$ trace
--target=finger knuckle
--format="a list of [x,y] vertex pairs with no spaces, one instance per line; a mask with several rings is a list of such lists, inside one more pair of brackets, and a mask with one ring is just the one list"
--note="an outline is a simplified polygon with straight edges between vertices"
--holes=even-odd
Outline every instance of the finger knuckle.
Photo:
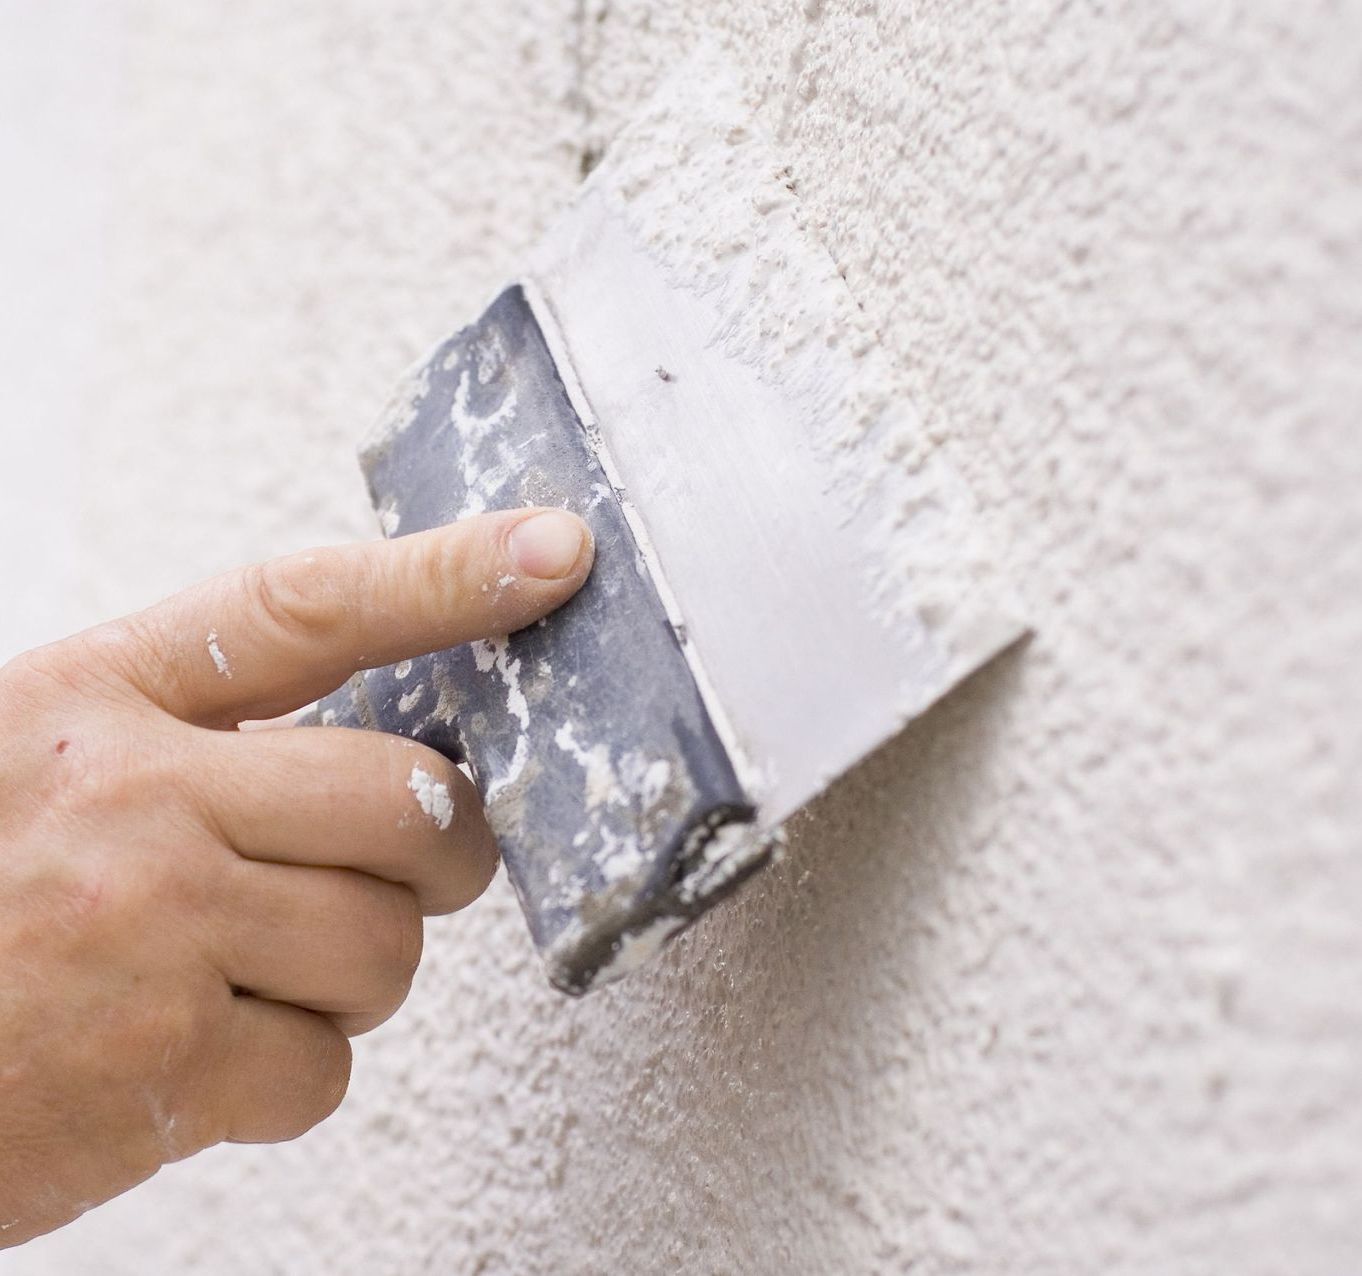
[[60,755],[61,766],[53,768],[53,797],[67,813],[83,819],[104,822],[117,817],[138,817],[154,810],[162,823],[184,788],[183,766],[163,756],[153,743],[130,725],[126,729],[112,728],[82,734],[73,746]]
[[205,1047],[207,1017],[203,1007],[192,993],[173,984],[150,987],[145,980],[131,975],[131,982],[142,985],[142,996],[124,995],[125,1012],[120,1018],[119,1041],[123,1057],[140,1059],[146,1078],[167,1089],[173,1089],[181,1078],[192,1079],[197,1072]]
[[340,586],[341,562],[336,550],[320,549],[306,553],[272,560],[245,569],[243,587],[249,602],[269,625],[286,635],[313,638],[333,633],[346,623],[347,611],[342,601]]
[[0,667],[0,689],[7,698],[29,705],[45,703],[61,693],[75,689],[74,664],[63,644],[28,651],[16,656]]
[[96,856],[82,856],[51,867],[40,882],[33,883],[33,898],[41,902],[34,918],[57,933],[72,937],[77,946],[87,943],[89,936],[103,932],[106,921],[124,913],[124,897],[117,877],[103,860]]
[[485,534],[470,527],[457,525],[440,535],[433,535],[412,543],[413,557],[408,562],[417,596],[428,599],[439,599],[453,596],[489,600],[494,594],[477,592],[483,583],[498,578],[502,556],[498,545]]
[[109,622],[59,642],[21,654],[0,669],[0,686],[32,703],[44,704],[79,697],[83,702],[94,696],[125,699],[143,684],[158,644],[147,634],[137,616]]
[[167,646],[166,637],[150,613],[143,613],[108,622],[63,643],[63,654],[73,658],[72,663],[78,668],[82,687],[96,681],[111,690],[120,687],[143,688],[174,671],[166,668],[163,654]]

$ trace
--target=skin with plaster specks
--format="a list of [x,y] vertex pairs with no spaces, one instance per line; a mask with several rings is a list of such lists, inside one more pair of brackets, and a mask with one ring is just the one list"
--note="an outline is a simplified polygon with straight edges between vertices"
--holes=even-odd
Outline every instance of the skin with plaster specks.
[[[471,782],[442,756],[404,739],[338,728],[238,730],[240,724],[284,715],[326,694],[354,672],[470,641],[492,639],[531,624],[575,594],[590,571],[594,542],[581,520],[560,510],[487,513],[432,532],[284,558],[212,580],[145,612],[27,654],[0,670],[0,1248],[54,1229],[175,1162],[217,1142],[275,1142],[298,1136],[336,1109],[348,1086],[351,1037],[383,1023],[403,1002],[422,949],[422,916],[456,911],[482,893],[497,865],[497,850]],[[485,590],[511,573],[517,588]]]

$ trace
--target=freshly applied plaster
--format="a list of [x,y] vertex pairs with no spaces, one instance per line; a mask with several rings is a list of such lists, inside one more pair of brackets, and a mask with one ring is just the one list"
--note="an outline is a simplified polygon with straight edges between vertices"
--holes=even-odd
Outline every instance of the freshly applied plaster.
[[127,608],[234,561],[372,530],[350,444],[402,368],[492,294],[589,165],[698,35],[717,35],[745,69],[806,206],[936,445],[964,475],[1037,639],[978,675],[796,821],[784,860],[620,986],[574,1003],[547,990],[504,877],[466,914],[430,922],[425,962],[403,1013],[357,1044],[353,1085],[337,1117],[296,1144],[218,1148],[0,1262],[6,1275],[271,1272],[1055,1273],[1341,1276],[1362,1254],[1362,1022],[1350,991],[1362,984],[1362,667],[1362,466],[1354,409],[1362,399],[1362,11],[1322,0],[1232,3],[903,0],[495,3],[334,3],[188,5],[146,0],[130,7],[129,92],[118,108],[116,317],[107,334],[98,411],[76,421],[93,472],[117,477],[84,494],[89,532],[78,598],[85,619]]
[[[705,43],[685,59],[622,134],[528,264],[536,310],[604,469],[620,491],[651,576],[662,587],[692,670],[765,826],[783,819],[1021,632],[990,592],[978,530],[964,488],[939,461],[903,466],[904,506],[882,499],[885,438],[899,461],[923,433],[911,406],[888,391],[888,369],[828,251],[802,225],[798,202],[729,60]],[[671,370],[660,385],[644,369],[660,352]]]

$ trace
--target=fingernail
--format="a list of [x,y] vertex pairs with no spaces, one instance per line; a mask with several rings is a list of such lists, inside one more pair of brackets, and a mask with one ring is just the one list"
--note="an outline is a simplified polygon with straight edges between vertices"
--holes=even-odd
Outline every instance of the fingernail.
[[558,511],[548,511],[533,516],[517,524],[510,533],[509,542],[510,553],[520,571],[527,576],[548,580],[560,579],[567,576],[579,559],[588,533],[584,523],[573,515]]

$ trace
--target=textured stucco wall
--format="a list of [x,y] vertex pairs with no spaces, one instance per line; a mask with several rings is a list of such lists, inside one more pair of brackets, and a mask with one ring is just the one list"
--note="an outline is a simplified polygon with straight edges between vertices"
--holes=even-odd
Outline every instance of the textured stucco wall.
[[369,529],[350,444],[408,358],[478,305],[661,72],[703,31],[716,32],[767,93],[767,120],[934,437],[969,479],[1038,638],[987,671],[840,785],[797,825],[788,859],[631,983],[575,1004],[546,990],[505,882],[465,915],[430,925],[427,961],[405,1014],[359,1046],[352,1096],[329,1125],[285,1149],[218,1149],[1,1263],[10,1273],[854,1272],[1354,1274],[1362,1270],[1362,685],[1362,93],[1362,5],[1322,0],[991,0],[712,0],[688,5],[622,0],[187,5],[165,0],[126,8],[103,346],[78,437],[93,483],[84,494],[81,615],[118,611],[232,561]]

